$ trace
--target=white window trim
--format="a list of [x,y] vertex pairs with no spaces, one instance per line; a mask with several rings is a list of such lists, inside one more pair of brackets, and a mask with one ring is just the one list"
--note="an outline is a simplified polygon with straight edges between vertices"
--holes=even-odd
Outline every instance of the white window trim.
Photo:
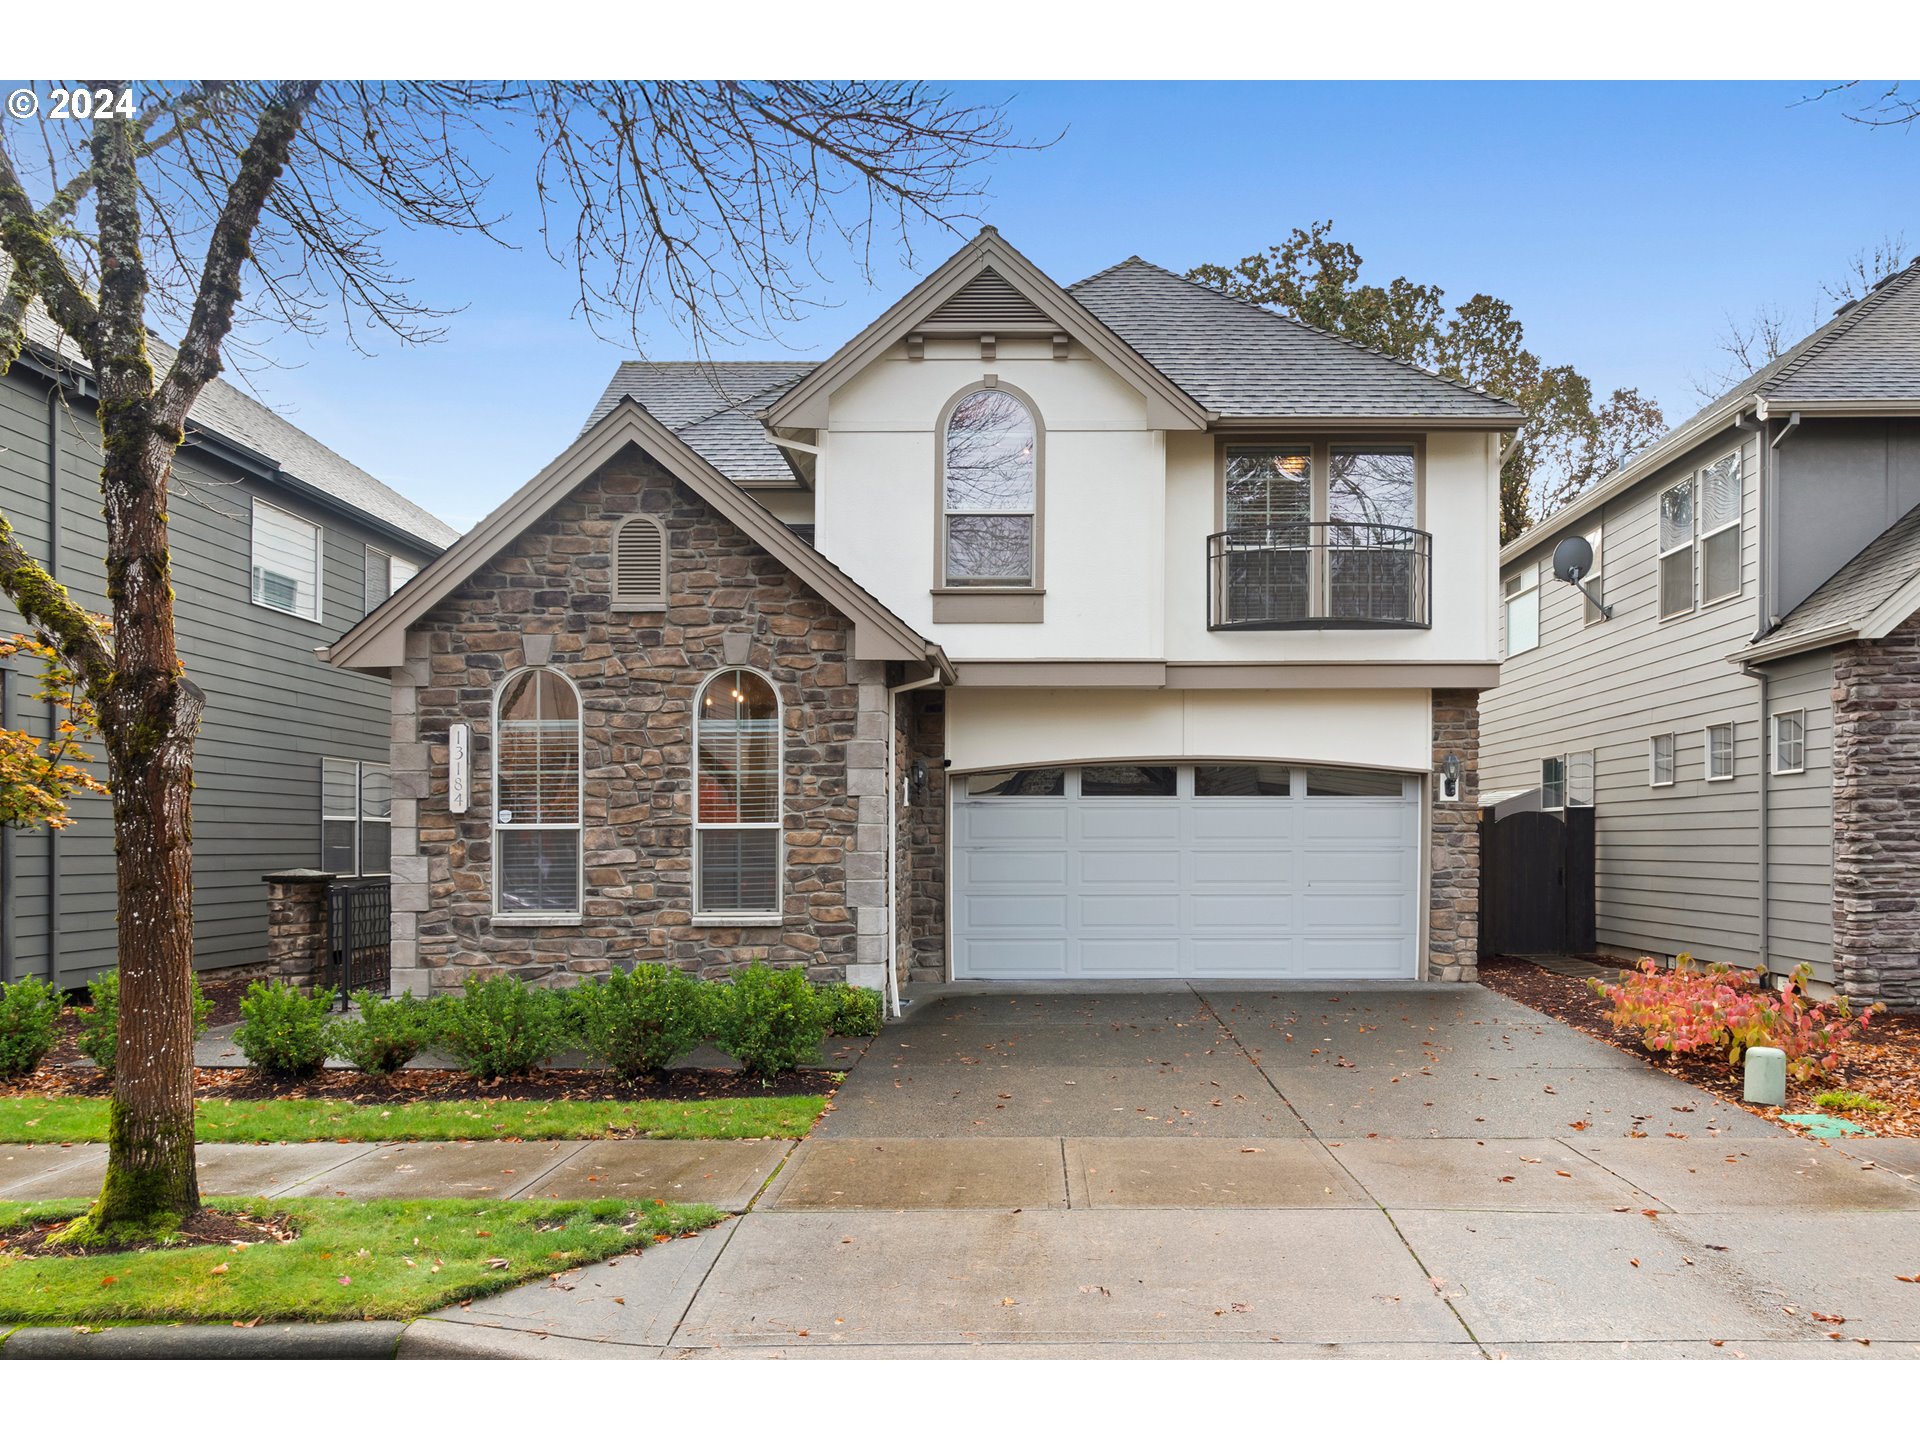
[[[250,604],[274,613],[316,624],[325,624],[325,590],[324,586],[326,531],[324,525],[298,513],[253,496],[249,519],[249,564],[248,587]],[[275,606],[255,597],[252,572],[254,565],[254,518],[262,508],[271,510],[311,529],[314,533],[314,615],[308,616],[298,611]]]
[[[1661,623],[1695,614],[1699,609],[1699,564],[1697,550],[1699,535],[1699,498],[1695,475],[1690,473],[1684,479],[1662,487],[1656,493],[1655,533],[1657,543],[1665,496],[1684,486],[1691,491],[1692,507],[1688,539],[1680,545],[1658,550],[1656,558],[1656,605]],[[1688,603],[1685,608],[1669,612],[1665,610],[1663,578],[1667,559],[1683,551],[1689,553]]]
[[[1501,603],[1503,657],[1509,658],[1538,649],[1542,643],[1544,623],[1540,598],[1540,565],[1536,562],[1528,565],[1511,577],[1508,581],[1520,581],[1519,589],[1507,589],[1508,582],[1503,581]],[[1533,643],[1520,649],[1513,649],[1511,617],[1512,606],[1515,601],[1529,594],[1535,595],[1535,632]]]
[[[491,870],[493,923],[502,927],[581,924],[584,908],[585,835],[584,816],[584,781],[587,768],[584,743],[584,707],[578,686],[562,671],[546,666],[528,666],[508,673],[494,689],[490,745],[489,836],[493,853]],[[578,747],[576,821],[570,824],[543,823],[537,824],[507,823],[504,828],[511,830],[574,830],[581,836],[576,852],[576,880],[575,903],[571,911],[500,910],[502,847],[499,843],[499,759],[501,751],[500,702],[511,683],[523,674],[544,670],[560,678],[574,694],[576,715],[576,743]]]
[[[697,926],[724,926],[745,927],[783,924],[786,869],[784,832],[785,810],[785,707],[777,684],[769,674],[749,666],[724,666],[705,681],[694,696],[692,750],[693,800],[692,884],[694,892],[695,912],[690,923]],[[776,770],[775,794],[779,812],[773,822],[705,822],[699,819],[700,763],[700,731],[704,695],[722,676],[737,672],[755,675],[767,685],[775,700]],[[704,908],[700,835],[708,830],[731,831],[744,829],[772,830],[776,836],[775,863],[776,898],[772,910],[732,912]]]
[[[1603,546],[1604,540],[1604,523],[1586,534],[1586,538],[1591,548],[1593,559],[1590,573],[1582,578],[1584,590],[1605,599]],[[1583,626],[1591,626],[1606,622],[1605,611],[1583,592],[1582,599]]]
[[[1769,734],[1769,751],[1770,773],[1777,776],[1805,774],[1807,741],[1806,711],[1802,708],[1773,712],[1770,717]],[[1799,725],[1800,764],[1793,767],[1783,767],[1780,763],[1780,746],[1779,721],[1790,716]]]
[[[1704,772],[1707,783],[1722,783],[1734,781],[1737,771],[1737,728],[1733,722],[1719,722],[1704,727],[1703,734]],[[1714,733],[1717,729],[1728,732],[1729,746],[1728,750],[1729,768],[1725,774],[1714,774]]]
[[[1568,796],[1568,769],[1566,757],[1562,755],[1557,757],[1544,757],[1541,762],[1541,810],[1551,813],[1561,813],[1567,808]],[[1546,766],[1557,763],[1560,767],[1559,782],[1560,804],[1552,805],[1547,804],[1548,790],[1546,775]]]
[[[1678,768],[1677,732],[1657,732],[1649,736],[1648,767],[1648,786],[1655,789],[1670,788],[1677,784]],[[1662,738],[1671,742],[1671,777],[1663,781],[1658,779],[1657,762],[1657,743]]]
[[[321,866],[325,867],[325,850],[324,829],[326,823],[350,823],[353,828],[353,854],[351,874],[356,878],[365,875],[365,827],[370,824],[387,826],[391,837],[391,816],[369,816],[366,812],[365,781],[369,767],[391,773],[390,767],[378,762],[361,761],[335,756],[322,757],[320,818],[322,822]],[[347,815],[331,812],[327,808],[325,775],[328,764],[353,767],[353,814]],[[391,875],[391,848],[389,840],[389,868],[374,875]]]
[[1737,449],[1700,468],[1694,476],[1696,481],[1716,465],[1730,458],[1734,461],[1737,497],[1734,518],[1710,531],[1701,528],[1705,486],[1696,482],[1696,512],[1695,518],[1696,544],[1700,554],[1695,566],[1698,609],[1706,609],[1740,599],[1744,592],[1744,554],[1743,541],[1736,549],[1735,572],[1737,583],[1735,588],[1726,594],[1710,598],[1705,594],[1706,572],[1704,562],[1704,547],[1707,540],[1728,530],[1741,531],[1744,521],[1744,458],[1741,450]]

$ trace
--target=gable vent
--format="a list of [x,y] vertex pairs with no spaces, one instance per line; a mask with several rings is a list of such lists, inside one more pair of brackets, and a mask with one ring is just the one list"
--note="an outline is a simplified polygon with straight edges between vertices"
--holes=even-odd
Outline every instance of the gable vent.
[[666,605],[666,548],[664,527],[653,517],[637,516],[623,521],[614,537],[612,608],[616,610],[644,610],[663,609]]
[[927,317],[926,323],[1005,328],[1026,325],[1045,326],[1053,323],[1048,315],[996,271],[988,267]]

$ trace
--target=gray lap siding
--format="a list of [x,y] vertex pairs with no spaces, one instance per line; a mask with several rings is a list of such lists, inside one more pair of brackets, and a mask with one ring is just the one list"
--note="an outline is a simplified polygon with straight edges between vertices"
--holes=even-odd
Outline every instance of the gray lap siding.
[[[849,886],[850,860],[885,828],[885,786],[857,746],[884,749],[884,738],[861,739],[860,712],[884,707],[883,666],[850,662],[851,625],[783,566],[644,456],[630,454],[609,464],[459,587],[408,633],[409,666],[394,672],[396,723],[405,733],[396,748],[396,984],[420,991],[456,988],[466,975],[505,972],[556,985],[637,961],[662,961],[710,976],[757,958],[804,966],[816,980],[840,980],[859,957],[869,900],[885,908],[876,852]],[[499,682],[524,664],[526,634],[552,636],[552,662],[581,692],[584,739],[584,890],[581,923],[530,927],[495,923],[492,815],[493,706]],[[736,660],[770,677],[782,703],[784,774],[782,922],[762,928],[695,924],[693,707],[701,684]],[[662,520],[668,535],[668,605],[662,612],[612,610],[610,541],[619,520],[636,513]],[[448,732],[457,721],[473,727],[471,809],[459,816],[447,810]],[[849,761],[872,773],[871,797],[852,793]]]

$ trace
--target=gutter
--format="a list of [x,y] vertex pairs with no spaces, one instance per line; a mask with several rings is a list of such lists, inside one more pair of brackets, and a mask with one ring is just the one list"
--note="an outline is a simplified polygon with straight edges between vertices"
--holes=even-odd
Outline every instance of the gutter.
[[942,665],[935,665],[931,675],[888,689],[887,769],[888,777],[888,851],[885,869],[888,877],[887,912],[887,961],[883,992],[889,1018],[898,1019],[902,1012],[898,974],[898,928],[897,899],[900,889],[898,828],[902,797],[896,787],[905,787],[905,778],[899,775],[898,741],[900,728],[898,717],[898,699],[909,692],[941,684],[944,678]]

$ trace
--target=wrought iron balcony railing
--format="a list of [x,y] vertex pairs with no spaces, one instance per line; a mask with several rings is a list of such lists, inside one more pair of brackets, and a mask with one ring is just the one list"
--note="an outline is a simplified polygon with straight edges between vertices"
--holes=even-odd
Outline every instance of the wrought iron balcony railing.
[[1221,532],[1208,537],[1209,628],[1217,631],[1325,628],[1431,628],[1431,535],[1424,531],[1373,522],[1330,521]]

